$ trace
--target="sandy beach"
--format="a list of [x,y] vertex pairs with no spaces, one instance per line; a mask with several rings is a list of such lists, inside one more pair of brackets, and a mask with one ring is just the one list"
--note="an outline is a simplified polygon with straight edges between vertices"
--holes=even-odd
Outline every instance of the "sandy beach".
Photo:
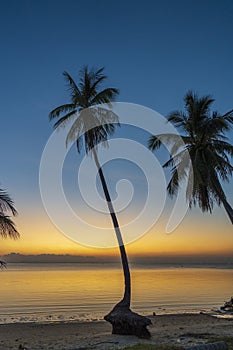
[[185,314],[181,315],[163,315],[151,317],[152,323],[150,329],[152,336],[150,340],[145,340],[132,336],[111,335],[111,327],[106,321],[93,322],[55,323],[40,324],[36,323],[24,323],[4,324],[0,325],[0,350],[16,349],[23,348],[30,350],[55,350],[102,349],[116,349],[123,348],[128,345],[133,345],[139,343],[147,344],[151,343],[156,344],[160,343],[184,346],[188,346],[196,344],[202,344],[217,337],[224,337],[233,335],[232,329],[233,319],[221,319],[202,314]]

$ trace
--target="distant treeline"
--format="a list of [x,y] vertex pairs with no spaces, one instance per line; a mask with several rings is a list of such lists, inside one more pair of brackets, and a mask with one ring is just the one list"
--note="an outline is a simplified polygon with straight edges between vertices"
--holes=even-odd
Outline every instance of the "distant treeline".
[[2,257],[2,259],[9,263],[54,263],[65,262],[70,263],[89,262],[93,262],[93,260],[98,260],[93,256],[78,256],[66,254],[62,255],[63,254],[48,254],[30,255],[26,255],[18,253],[11,253]]
[[[218,266],[224,265],[224,267],[233,267],[233,257],[224,255],[213,255],[209,256],[205,255],[199,255],[193,256],[189,255],[181,256],[163,255],[156,256],[135,256],[131,258],[131,265],[157,265],[176,266],[183,267],[192,265],[199,266],[205,265],[220,267]],[[8,263],[92,263],[96,264],[111,263],[116,263],[121,264],[119,256],[87,256],[64,254],[49,254],[27,255],[22,254],[18,253],[10,253],[0,258]]]

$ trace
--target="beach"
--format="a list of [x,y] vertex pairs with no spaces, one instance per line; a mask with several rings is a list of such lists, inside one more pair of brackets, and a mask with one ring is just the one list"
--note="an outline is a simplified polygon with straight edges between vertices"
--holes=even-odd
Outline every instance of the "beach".
[[4,324],[0,325],[0,350],[13,349],[25,348],[29,350],[60,350],[97,349],[101,350],[106,349],[119,349],[139,343],[146,344],[170,344],[180,346],[188,346],[205,343],[209,340],[223,337],[232,336],[232,327],[233,319],[218,318],[203,314],[173,314],[169,315],[150,316],[153,325],[149,327],[152,336],[150,340],[140,339],[134,336],[111,335],[111,325],[104,321],[93,322],[74,322],[66,323],[62,322],[56,323],[18,323]]
[[217,337],[232,336],[232,329],[233,319],[221,319],[211,316],[229,297],[232,287],[233,270],[216,268],[158,268],[150,266],[132,269],[133,292],[132,297],[132,310],[140,314],[150,316],[152,324],[149,328],[152,336],[150,340],[143,340],[133,336],[111,335],[111,325],[103,320],[103,316],[108,313],[119,299],[122,292],[122,271],[114,266],[110,266],[101,268],[92,264],[72,265],[62,266],[58,264],[24,264],[22,265],[11,265],[1,273],[0,314],[0,350],[20,349],[39,350],[115,349],[140,343],[159,343],[186,346],[204,343]]
[[[96,266],[92,264],[67,264],[63,266],[59,264],[23,264],[21,265],[9,265],[1,274],[0,313],[0,323],[18,323],[75,322],[100,321],[113,307],[119,301],[123,291],[123,281],[122,270],[114,266]],[[159,268],[151,266],[131,269],[132,283],[132,301],[131,306],[134,311],[142,315],[167,314],[210,312],[219,308],[231,296],[233,273],[233,269],[201,268]]]

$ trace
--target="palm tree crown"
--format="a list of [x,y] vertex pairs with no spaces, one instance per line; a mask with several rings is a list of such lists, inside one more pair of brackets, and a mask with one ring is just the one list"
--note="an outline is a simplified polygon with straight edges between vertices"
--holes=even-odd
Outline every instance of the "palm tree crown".
[[0,235],[4,238],[5,238],[9,237],[15,239],[19,237],[19,234],[15,227],[15,225],[11,219],[7,214],[7,213],[11,213],[14,217],[17,213],[17,212],[14,206],[14,204],[12,200],[6,191],[0,189]]
[[[162,134],[150,137],[148,146],[152,151],[160,147],[162,142],[169,142],[172,144],[170,158],[164,165],[164,167],[172,167],[172,176],[168,186],[168,191],[171,196],[176,194],[182,180],[188,177],[187,196],[190,207],[199,205],[202,210],[212,212],[214,204],[223,205],[232,223],[233,223],[233,211],[227,200],[220,181],[229,181],[233,170],[230,159],[233,155],[233,146],[229,143],[225,134],[229,131],[233,122],[233,110],[223,115],[215,111],[211,112],[211,107],[214,100],[209,96],[200,97],[189,91],[185,96],[184,100],[185,106],[185,112],[179,111],[174,111],[168,115],[168,121],[183,132],[181,136],[173,134],[168,135]],[[190,157],[187,157],[187,150]]]
[[60,106],[50,112],[49,116],[50,120],[56,118],[60,118],[55,122],[54,127],[57,128],[62,127],[72,120],[75,119],[67,136],[67,142],[72,141],[76,141],[78,153],[80,151],[84,140],[84,142],[86,153],[100,142],[106,143],[109,135],[113,134],[116,124],[119,125],[118,118],[115,113],[109,109],[98,108],[96,109],[89,109],[93,106],[104,103],[110,105],[119,92],[117,88],[107,88],[100,90],[102,84],[107,77],[103,72],[104,68],[96,69],[88,69],[88,66],[84,66],[80,71],[79,78],[79,84],[76,84],[72,77],[65,71],[63,74],[68,84],[71,102]]

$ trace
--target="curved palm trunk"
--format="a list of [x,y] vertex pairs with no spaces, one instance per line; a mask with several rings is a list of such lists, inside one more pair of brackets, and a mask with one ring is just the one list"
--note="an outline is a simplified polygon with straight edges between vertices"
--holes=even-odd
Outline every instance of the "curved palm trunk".
[[98,160],[97,153],[93,147],[93,153],[95,162],[98,169],[99,175],[109,210],[119,246],[124,276],[125,287],[123,299],[114,307],[112,311],[105,316],[104,319],[112,324],[112,334],[135,335],[141,338],[150,338],[150,333],[146,327],[151,324],[151,320],[146,317],[133,312],[130,310],[131,292],[131,285],[130,272],[126,253],[121,233],[118,222],[111,200],[106,181]]
[[215,185],[217,184],[214,184],[214,188],[217,194],[222,202],[223,205],[225,209],[232,224],[233,224],[233,209],[229,203],[228,202],[225,195],[224,191],[217,186]]
[[116,235],[120,251],[121,258],[124,275],[124,281],[125,287],[124,292],[124,296],[123,298],[118,305],[123,306],[130,307],[131,295],[131,282],[129,266],[125,248],[121,232],[119,226],[118,222],[112,203],[105,178],[102,170],[98,160],[97,154],[94,148],[93,148],[92,152],[93,152],[95,162],[98,169],[99,174],[104,193],[107,203]]
[[223,200],[222,198],[222,202],[225,209],[232,224],[233,224],[233,210],[229,203],[227,201],[225,197]]

